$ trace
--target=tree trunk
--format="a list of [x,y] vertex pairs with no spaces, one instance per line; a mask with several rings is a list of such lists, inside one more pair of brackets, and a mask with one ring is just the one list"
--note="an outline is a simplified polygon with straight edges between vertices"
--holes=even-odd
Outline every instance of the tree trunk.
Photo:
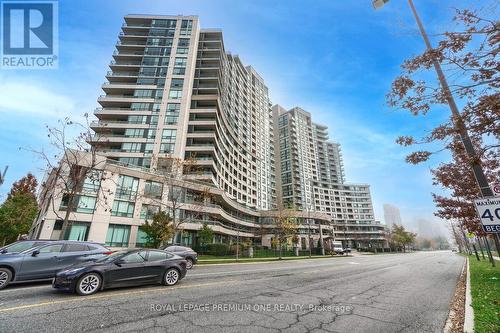
[[75,195],[73,194],[68,200],[68,206],[66,209],[65,215],[63,220],[63,224],[61,230],[61,232],[59,236],[59,240],[64,240],[65,235],[67,231],[67,230],[71,230],[71,222],[69,221],[69,217],[73,208],[74,203],[73,205]]
[[483,246],[480,241],[480,238],[478,237],[479,248],[482,256],[483,260],[485,259],[484,251],[483,250]]
[[499,240],[500,236],[497,232],[494,236],[495,245],[497,252],[497,256],[500,257],[500,242]]
[[474,250],[475,255],[477,259],[477,261],[480,261],[480,259],[477,251],[476,248],[475,244],[472,244],[472,246]]

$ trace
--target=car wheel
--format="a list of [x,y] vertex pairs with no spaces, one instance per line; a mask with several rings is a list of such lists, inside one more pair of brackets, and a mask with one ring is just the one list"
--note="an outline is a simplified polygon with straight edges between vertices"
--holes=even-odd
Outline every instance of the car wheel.
[[12,272],[9,269],[5,268],[0,268],[0,290],[4,288],[8,285],[11,280],[12,276]]
[[164,281],[163,279],[164,285],[172,286],[176,284],[179,280],[180,275],[178,270],[174,268],[171,268],[167,270],[164,276]]
[[84,296],[93,294],[99,290],[101,286],[102,282],[101,276],[96,273],[89,273],[84,275],[78,280],[76,287],[76,291],[79,295],[83,295]]
[[189,258],[186,259],[187,262],[186,267],[188,270],[192,268],[193,266],[193,260]]

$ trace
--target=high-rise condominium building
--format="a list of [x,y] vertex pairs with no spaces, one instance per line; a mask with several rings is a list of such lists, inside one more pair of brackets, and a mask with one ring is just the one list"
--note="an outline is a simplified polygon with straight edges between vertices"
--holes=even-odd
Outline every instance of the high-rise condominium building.
[[108,81],[103,87],[105,94],[97,100],[103,106],[94,113],[99,120],[92,126],[97,135],[94,144],[99,145],[99,152],[111,159],[127,165],[160,170],[168,165],[171,158],[196,159],[197,169],[193,178],[215,184],[238,202],[251,208],[267,210],[275,207],[273,150],[272,145],[272,117],[267,85],[252,67],[243,65],[239,57],[230,54],[225,50],[221,31],[212,29],[200,29],[197,16],[154,16],[128,15],[125,20],[107,77]]
[[[139,226],[160,210],[171,210],[173,194],[178,192],[182,210],[170,212],[183,221],[175,241],[190,245],[196,244],[196,232],[206,222],[216,233],[215,241],[232,242],[236,237],[266,246],[271,244],[272,228],[278,207],[291,206],[301,226],[299,232],[300,243],[304,247],[321,238],[347,239],[356,235],[358,241],[370,240],[365,232],[337,233],[347,226],[336,227],[331,222],[355,223],[356,227],[374,222],[368,185],[344,185],[344,173],[339,144],[328,141],[327,127],[312,123],[310,114],[298,108],[285,112],[278,106],[272,110],[267,86],[255,70],[225,50],[221,30],[200,29],[197,16],[126,15],[103,90],[105,94],[98,98],[99,108],[94,112],[98,120],[90,125],[96,134],[90,142],[98,154],[97,177],[85,180],[76,197],[70,200],[64,188],[57,188],[56,174],[71,174],[74,168],[89,168],[85,158],[62,164],[61,169],[48,176],[45,187],[41,191],[42,211],[32,231],[39,238],[81,239],[102,242],[114,247],[143,245],[145,237]],[[70,227],[62,228],[65,211],[70,211]],[[175,168],[178,161],[189,161],[190,167]]]
[[286,207],[292,207],[302,211],[311,211],[329,214],[331,222],[328,228],[332,228],[335,239],[341,240],[350,245],[366,247],[370,245],[379,247],[384,241],[384,227],[375,221],[370,192],[369,185],[365,184],[353,184],[345,183],[345,175],[340,145],[334,142],[329,141],[327,127],[312,122],[310,113],[298,107],[287,110],[278,105],[272,107],[274,121],[276,160],[276,170],[280,171],[276,181],[278,197],[278,203]]
[[384,204],[383,206],[384,212],[384,216],[385,224],[386,224],[388,228],[390,228],[394,225],[402,225],[402,221],[399,208],[397,206],[390,204]]

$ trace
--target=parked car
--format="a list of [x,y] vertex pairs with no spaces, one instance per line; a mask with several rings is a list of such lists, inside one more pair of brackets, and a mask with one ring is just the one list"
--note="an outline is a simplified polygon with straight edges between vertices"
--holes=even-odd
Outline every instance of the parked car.
[[10,244],[1,248],[0,249],[0,254],[6,254],[19,253],[32,248],[47,244],[52,241],[48,240],[21,240]]
[[167,251],[152,249],[135,249],[133,250],[125,250],[116,252],[104,258],[91,262],[76,264],[57,273],[53,283],[53,287],[60,290],[75,292],[80,295],[90,295],[100,290],[115,287],[120,287],[160,283],[169,286],[174,285],[186,275],[186,268],[187,262],[181,257]]
[[198,255],[194,250],[188,247],[173,245],[163,249],[166,251],[171,252],[184,258],[187,262],[187,269],[192,269],[193,265],[197,263]]
[[351,253],[351,248],[350,247],[346,247],[345,249],[344,247],[344,253],[348,254]]
[[13,253],[9,255],[0,255],[0,289],[4,288],[9,284],[15,282],[38,280],[46,280],[53,279],[57,271],[80,262],[95,260],[112,253],[108,248],[96,243],[72,241],[51,241],[35,247],[27,249],[19,253]]
[[345,252],[343,248],[342,243],[341,241],[332,241],[332,252],[336,254],[342,254],[342,256]]
[[333,248],[333,252],[335,252],[335,254],[339,254],[343,255],[345,252],[343,248],[341,247],[343,246],[336,246]]

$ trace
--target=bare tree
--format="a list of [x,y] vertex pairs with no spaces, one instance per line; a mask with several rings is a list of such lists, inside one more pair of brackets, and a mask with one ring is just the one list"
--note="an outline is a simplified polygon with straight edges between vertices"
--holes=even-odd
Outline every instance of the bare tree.
[[196,175],[198,168],[196,160],[194,157],[183,159],[176,157],[158,158],[158,165],[154,172],[160,176],[163,186],[166,186],[167,192],[167,196],[166,200],[158,199],[161,206],[165,206],[166,211],[168,212],[172,220],[172,227],[175,238],[180,232],[180,244],[182,245],[183,224],[198,219],[204,215],[203,211],[199,209],[197,210],[189,209],[191,204],[198,204],[204,206],[210,201],[211,195],[210,190],[208,185],[200,191],[190,191],[187,185],[193,184],[193,180],[188,178],[188,175]]
[[[106,159],[97,155],[98,144],[90,145],[89,143],[92,139],[96,140],[93,132],[90,128],[88,114],[84,114],[85,123],[75,122],[67,118],[59,121],[57,127],[46,126],[50,144],[50,148],[41,150],[29,149],[43,160],[46,166],[47,179],[42,185],[41,195],[57,217],[63,221],[60,239],[64,239],[67,232],[71,230],[72,220],[72,214],[80,208],[89,208],[93,209],[100,204],[108,207],[107,200],[110,190],[104,190],[99,184],[109,176],[103,169]],[[95,207],[85,207],[89,205],[81,200],[81,196],[87,194],[96,198]],[[56,207],[55,203],[61,200],[61,207]]]

